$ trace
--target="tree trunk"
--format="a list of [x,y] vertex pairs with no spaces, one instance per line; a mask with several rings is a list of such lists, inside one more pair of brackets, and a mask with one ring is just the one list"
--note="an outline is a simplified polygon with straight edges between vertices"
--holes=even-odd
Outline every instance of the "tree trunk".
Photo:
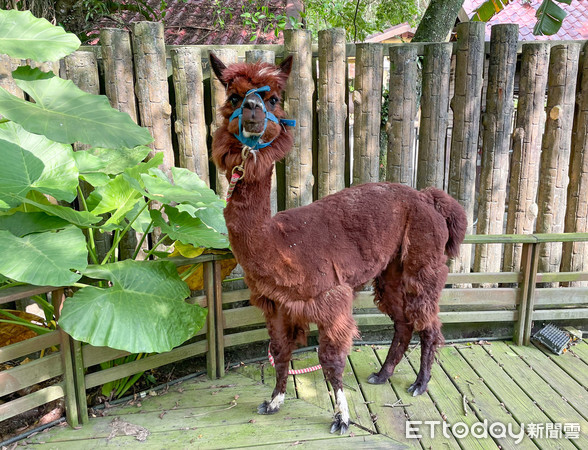
[[424,14],[411,42],[440,42],[445,41],[448,35],[454,27],[457,15],[465,0],[431,0]]

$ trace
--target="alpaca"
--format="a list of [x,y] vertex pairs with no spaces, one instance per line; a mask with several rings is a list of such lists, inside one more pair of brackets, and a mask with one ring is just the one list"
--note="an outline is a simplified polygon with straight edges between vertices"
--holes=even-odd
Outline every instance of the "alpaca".
[[212,158],[219,171],[224,171],[231,184],[230,199],[224,212],[232,250],[245,272],[245,280],[251,292],[250,303],[263,310],[270,338],[270,348],[275,360],[276,384],[270,401],[266,401],[257,408],[260,414],[276,414],[284,400],[290,359],[297,344],[305,344],[309,323],[317,324],[319,332],[319,359],[324,373],[335,391],[336,407],[331,432],[346,433],[350,424],[349,410],[343,388],[342,375],[353,338],[359,334],[352,316],[354,292],[373,279],[376,306],[393,320],[395,332],[387,358],[379,371],[369,376],[368,383],[379,384],[387,382],[408,347],[413,331],[418,331],[422,343],[421,366],[416,380],[407,390],[416,396],[426,391],[436,348],[444,342],[440,329],[438,301],[448,273],[446,258],[457,255],[466,230],[466,218],[463,208],[445,192],[434,188],[418,191],[404,185],[389,183],[372,183],[350,187],[306,206],[281,212],[272,217],[270,211],[270,189],[273,164],[287,154],[293,143],[280,103],[292,65],[292,57],[286,57],[278,67],[265,63],[225,65],[211,52],[210,61],[213,71],[226,88],[227,100],[220,109],[224,120],[214,135]]

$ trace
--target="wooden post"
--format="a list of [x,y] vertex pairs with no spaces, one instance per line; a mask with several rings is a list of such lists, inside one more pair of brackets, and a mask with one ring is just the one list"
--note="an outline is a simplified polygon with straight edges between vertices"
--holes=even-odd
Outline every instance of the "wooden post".
[[203,272],[204,287],[206,298],[206,306],[208,310],[207,319],[207,331],[206,335],[207,341],[207,351],[206,355],[207,365],[207,374],[210,379],[217,379],[217,374],[218,360],[216,335],[218,326],[217,321],[215,304],[214,275],[214,269],[212,260],[204,263]]
[[112,28],[105,28],[100,31],[100,39],[104,72],[105,91],[112,107],[117,109],[130,115],[133,120],[138,124],[137,103],[135,96],[135,88],[133,68],[133,58],[130,33],[122,29]]
[[[256,49],[257,50],[249,50],[245,52],[245,59],[247,63],[264,62],[271,64],[275,64],[275,54],[273,51]],[[274,168],[272,174],[272,181],[270,197],[270,206],[272,215],[276,214],[278,210],[278,203],[277,180],[276,168],[274,163]]]
[[[135,95],[135,88],[133,64],[133,55],[131,47],[131,37],[129,31],[113,28],[105,28],[100,31],[100,37],[104,74],[105,91],[112,107],[128,114],[134,122],[138,123],[137,101]],[[137,233],[133,230],[129,230],[123,237],[119,245],[121,259],[132,258],[138,243],[142,237],[142,233]],[[143,249],[138,255],[138,259],[144,259],[145,255],[148,250],[148,242],[144,240]],[[99,252],[103,257],[110,247],[110,243],[103,253]]]
[[522,244],[521,261],[521,285],[519,291],[518,321],[515,324],[513,341],[518,345],[528,345],[530,341],[530,334],[532,326],[532,318],[534,307],[534,299],[538,262],[538,244],[534,243]]
[[318,198],[323,197],[341,190],[345,187],[345,124],[347,116],[347,107],[345,99],[346,81],[346,61],[345,30],[341,28],[323,30],[319,32],[319,38],[318,103],[317,107],[318,113]]
[[178,142],[179,158],[180,167],[188,169],[194,172],[210,187],[209,174],[209,159],[207,145],[207,131],[204,112],[204,100],[203,79],[201,63],[201,50],[196,47],[179,47],[170,50],[173,73],[176,103],[176,120],[174,126]]
[[214,309],[216,329],[215,331],[216,349],[216,376],[220,378],[224,377],[225,373],[224,342],[224,321],[222,303],[222,276],[221,261],[213,261],[213,270],[214,274],[213,279],[214,284],[213,288]]
[[[485,113],[483,117],[483,136],[482,159],[479,192],[477,234],[502,234],[503,232],[508,175],[511,128],[514,105],[514,82],[517,58],[518,24],[501,24],[492,27]],[[475,272],[500,272],[502,252],[502,244],[481,244],[476,247],[474,266]]]
[[[222,124],[223,118],[220,112],[220,107],[226,102],[226,96],[225,87],[217,78],[211,70],[210,78],[211,82],[211,98],[212,122],[210,125],[210,133],[213,138],[216,131]],[[217,57],[219,57],[226,66],[237,62],[238,60],[237,52],[233,49],[227,49],[215,49],[214,52]],[[224,173],[220,173],[217,169],[216,174],[216,192],[221,198],[225,198],[228,188],[228,182]]]
[[449,110],[449,94],[451,65],[452,43],[436,43],[425,45],[422,75],[421,120],[419,135],[419,145],[416,188],[421,189],[431,186],[443,189],[444,185],[446,156],[445,149]]
[[[577,104],[571,152],[571,161],[569,174],[570,182],[567,195],[567,208],[565,220],[565,232],[588,232],[588,44],[584,44],[582,60],[580,88],[577,97]],[[561,270],[566,272],[573,271],[588,271],[588,242],[564,242],[563,249]],[[569,282],[568,286],[587,286],[587,282]]]
[[[449,194],[459,201],[466,211],[468,222],[467,234],[471,234],[473,230],[473,218],[475,199],[476,164],[478,149],[478,139],[480,119],[481,93],[482,89],[484,62],[484,32],[485,24],[481,22],[464,22],[457,26],[458,39],[457,44],[455,86],[455,91],[451,106],[454,115],[451,147],[450,170],[448,188]],[[460,255],[452,260],[451,267],[452,272],[469,272],[471,260],[471,245],[462,245]]]
[[[541,148],[541,137],[544,127],[545,113],[544,109],[548,70],[550,45],[544,42],[523,43],[520,72],[518,103],[515,128],[513,134],[513,151],[511,167],[507,222],[506,229],[506,234],[533,234],[537,210],[536,198],[539,179],[539,167]],[[509,272],[520,270],[522,244],[506,244],[504,251],[503,271]]]
[[309,204],[313,201],[313,191],[314,179],[312,169],[313,165],[312,150],[313,97],[314,89],[314,83],[312,73],[312,60],[311,33],[307,30],[284,30],[284,53],[293,56],[292,76],[288,79],[285,95],[284,109],[286,113],[286,117],[296,119],[297,125],[292,129],[294,144],[292,149],[285,159],[285,174],[286,194],[285,205],[286,209]]
[[383,73],[383,44],[366,43],[356,45],[355,78],[355,88],[353,94],[354,113],[353,166],[353,185],[379,181],[379,144],[381,113],[381,104]]
[[[542,143],[542,148],[538,200],[538,215],[536,229],[538,233],[562,233],[564,229],[567,189],[569,180],[568,176],[571,148],[571,138],[575,103],[576,85],[580,44],[572,43],[552,47],[549,68],[548,80],[547,117]],[[539,272],[551,272],[558,271],[561,263],[561,243],[545,243],[540,248]],[[557,283],[551,285],[556,288]]]
[[417,46],[408,44],[389,48],[390,65],[388,118],[386,129],[388,135],[386,180],[403,184],[414,187],[416,183],[415,178],[416,164],[415,125],[417,110]]
[[160,168],[169,175],[171,167],[174,167],[174,155],[171,134],[171,106],[169,102],[169,91],[167,71],[165,46],[163,34],[164,28],[162,23],[144,21],[132,23],[133,50],[137,97],[138,101],[140,121],[141,125],[147,127],[154,138],[154,142],[150,145],[153,150],[151,157],[157,152],[163,152],[164,156],[163,163]]

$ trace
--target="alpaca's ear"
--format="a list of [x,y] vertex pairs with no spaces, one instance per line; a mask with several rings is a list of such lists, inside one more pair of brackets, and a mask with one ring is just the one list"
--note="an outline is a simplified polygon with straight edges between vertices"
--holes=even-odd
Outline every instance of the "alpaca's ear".
[[292,54],[284,59],[278,67],[280,71],[279,80],[279,86],[281,90],[285,89],[288,78],[292,68],[293,60]]
[[224,84],[226,84],[226,83],[223,77],[223,73],[227,67],[226,66],[214,53],[210,52],[209,54],[209,58],[211,66],[215,74],[220,81]]

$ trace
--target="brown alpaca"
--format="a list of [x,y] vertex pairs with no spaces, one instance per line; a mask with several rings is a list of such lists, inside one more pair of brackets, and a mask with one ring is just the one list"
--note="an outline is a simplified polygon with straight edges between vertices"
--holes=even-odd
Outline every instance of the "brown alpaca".
[[[336,393],[336,415],[330,431],[346,433],[349,423],[349,411],[343,390],[342,375],[353,338],[359,334],[352,316],[354,293],[369,281],[374,279],[375,305],[394,321],[395,333],[388,355],[380,371],[371,375],[367,381],[376,384],[386,383],[408,347],[413,331],[418,331],[422,343],[420,372],[408,391],[417,396],[426,390],[436,348],[443,343],[438,302],[447,277],[446,254],[451,257],[457,255],[466,230],[466,216],[461,206],[443,191],[432,188],[420,192],[403,185],[388,183],[374,183],[351,187],[306,206],[281,212],[272,217],[270,211],[270,188],[273,163],[283,158],[292,147],[292,137],[286,127],[269,119],[264,131],[265,108],[279,118],[285,117],[279,102],[291,69],[292,58],[288,57],[278,66],[262,63],[225,65],[211,53],[211,66],[219,80],[226,86],[227,100],[220,111],[225,120],[214,136],[212,157],[216,166],[230,178],[235,166],[244,165],[242,177],[237,181],[224,213],[233,252],[245,271],[245,280],[251,291],[251,303],[263,310],[271,340],[270,347],[275,360],[276,384],[271,400],[260,405],[259,414],[276,413],[284,400],[290,359],[297,343],[304,343],[309,323],[316,323],[319,330],[319,358],[325,375]],[[243,146],[236,134],[271,144],[262,149],[243,152]],[[238,107],[242,108],[242,131],[238,119],[228,120]],[[269,85],[269,91],[246,94],[249,90]]]

